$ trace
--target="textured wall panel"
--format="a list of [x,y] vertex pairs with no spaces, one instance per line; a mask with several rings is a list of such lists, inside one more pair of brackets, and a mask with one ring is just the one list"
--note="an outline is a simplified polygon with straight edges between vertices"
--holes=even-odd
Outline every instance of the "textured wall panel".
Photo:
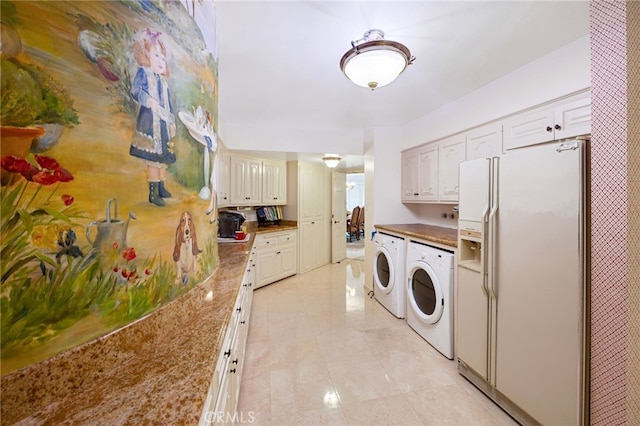
[[640,425],[640,243],[640,177],[640,2],[635,1],[627,3],[627,30],[628,114],[628,134],[629,156],[628,172],[629,204],[629,242],[630,240],[629,263],[628,308],[629,312],[627,337],[628,357],[627,403],[626,407],[627,415],[627,425]]
[[627,188],[627,119],[626,4],[622,2],[610,2],[592,1],[590,21],[592,88],[591,197],[591,282],[591,403],[590,407],[591,425],[621,425],[626,423],[627,343],[628,300],[627,285],[628,224]]

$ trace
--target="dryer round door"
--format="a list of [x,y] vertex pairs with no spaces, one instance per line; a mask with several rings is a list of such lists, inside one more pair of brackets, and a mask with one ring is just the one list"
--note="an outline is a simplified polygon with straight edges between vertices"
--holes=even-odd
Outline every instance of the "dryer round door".
[[395,282],[395,266],[392,260],[391,255],[388,249],[383,246],[376,247],[374,263],[374,281],[377,289],[387,294],[390,293],[394,286]]
[[439,321],[444,310],[444,301],[442,288],[433,269],[427,263],[421,262],[416,262],[411,266],[408,283],[408,292],[407,296],[411,309],[417,314],[421,321],[427,324],[433,324]]

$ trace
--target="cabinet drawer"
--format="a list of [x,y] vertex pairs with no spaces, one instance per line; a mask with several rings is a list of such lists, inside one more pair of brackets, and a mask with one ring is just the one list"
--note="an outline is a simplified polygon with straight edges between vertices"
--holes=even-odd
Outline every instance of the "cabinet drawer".
[[289,232],[287,233],[279,236],[278,239],[278,245],[283,245],[295,243],[296,239],[296,233],[294,232]]
[[278,239],[277,235],[271,234],[267,234],[263,235],[256,235],[255,242],[255,247],[258,249],[262,248],[273,247],[277,245],[278,243]]

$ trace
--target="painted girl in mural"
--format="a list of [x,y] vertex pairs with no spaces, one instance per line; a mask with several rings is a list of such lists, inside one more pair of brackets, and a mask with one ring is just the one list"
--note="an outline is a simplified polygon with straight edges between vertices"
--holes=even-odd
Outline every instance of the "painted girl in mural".
[[139,41],[133,45],[135,59],[139,66],[132,85],[132,96],[140,105],[135,134],[130,149],[130,155],[143,159],[147,166],[149,189],[148,201],[157,206],[165,206],[164,198],[169,198],[172,194],[165,188],[166,172],[168,164],[174,163],[176,159],[172,139],[176,134],[175,119],[168,84],[169,70],[166,59],[166,49],[160,38],[160,33],[146,29],[140,36]]

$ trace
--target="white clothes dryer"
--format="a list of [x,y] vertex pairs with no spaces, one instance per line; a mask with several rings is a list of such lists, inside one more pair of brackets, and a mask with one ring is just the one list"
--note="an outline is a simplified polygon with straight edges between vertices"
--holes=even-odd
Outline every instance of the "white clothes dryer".
[[413,240],[408,243],[407,254],[407,307],[406,318],[408,325],[448,359],[453,359],[454,353],[454,276],[453,272],[454,260],[454,253],[434,247]]
[[405,305],[406,301],[404,281],[405,263],[405,253],[406,251],[404,238],[395,236],[381,232],[376,232],[374,239],[375,254],[374,255],[374,296],[378,302],[394,315],[399,318],[405,318]]

